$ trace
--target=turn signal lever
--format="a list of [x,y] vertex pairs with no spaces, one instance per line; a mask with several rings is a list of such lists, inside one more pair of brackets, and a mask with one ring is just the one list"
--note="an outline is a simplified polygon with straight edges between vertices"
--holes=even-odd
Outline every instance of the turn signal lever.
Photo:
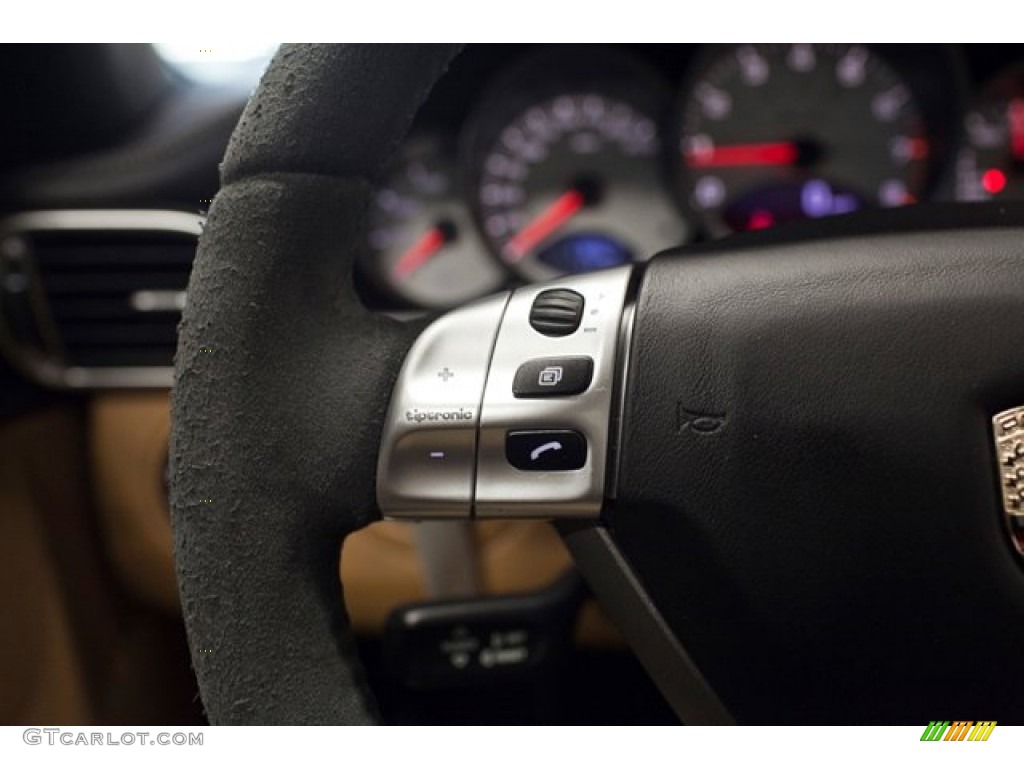
[[506,596],[418,603],[397,608],[389,618],[384,641],[384,661],[389,673],[406,687],[416,690],[448,689],[484,685],[499,681],[526,680],[544,676],[543,670],[560,660],[570,645],[574,626],[586,589],[578,573],[573,569],[549,587],[535,592]]

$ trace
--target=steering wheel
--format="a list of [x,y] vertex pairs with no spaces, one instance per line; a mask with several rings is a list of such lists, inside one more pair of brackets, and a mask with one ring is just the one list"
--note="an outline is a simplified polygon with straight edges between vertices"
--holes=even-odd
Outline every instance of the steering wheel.
[[[193,270],[179,339],[173,396],[171,500],[182,606],[203,701],[212,723],[368,723],[376,712],[362,679],[338,583],[339,541],[382,514],[552,517],[594,589],[683,720],[694,723],[921,723],[939,716],[1023,721],[1024,580],[1013,536],[1020,537],[1017,406],[1024,404],[1024,231],[1020,209],[927,210],[849,218],[659,255],[644,267],[532,286],[451,314],[426,329],[371,313],[362,306],[352,283],[353,260],[372,181],[458,49],[448,45],[281,47],[232,137]],[[443,345],[461,348],[459,340],[485,348],[479,406],[447,422],[428,395],[422,420],[403,417],[420,390],[409,383]],[[507,393],[521,367],[567,356],[592,360],[583,389],[559,399]],[[457,454],[466,438],[476,486],[407,471],[428,426]],[[524,443],[527,456],[554,441],[532,474],[511,434],[548,431],[576,438]]]

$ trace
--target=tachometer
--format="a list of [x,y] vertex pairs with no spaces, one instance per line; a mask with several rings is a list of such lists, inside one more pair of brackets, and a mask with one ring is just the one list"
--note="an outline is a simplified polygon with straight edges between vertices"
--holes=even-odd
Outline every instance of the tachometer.
[[927,183],[931,150],[923,119],[911,89],[877,53],[862,45],[801,44],[738,45],[718,50],[705,62],[685,94],[681,112],[679,149],[688,200],[713,233],[762,228],[793,219],[812,218],[876,206],[893,207],[918,201]]
[[[540,280],[567,273],[587,272],[645,258],[686,239],[690,229],[671,196],[665,174],[665,151],[659,122],[667,102],[658,86],[644,79],[632,80],[635,71],[630,60],[621,62],[613,50],[589,60],[611,68],[613,75],[554,78],[558,92],[535,88],[510,99],[521,106],[506,117],[484,113],[489,119],[478,133],[475,149],[477,213],[484,233],[500,260],[526,280]],[[550,69],[544,69],[545,78],[551,83]]]
[[384,180],[375,191],[369,213],[368,237],[370,252],[365,264],[367,270],[377,281],[413,305],[428,307],[450,307],[497,289],[506,278],[505,272],[493,260],[477,231],[467,204],[460,194],[454,159],[442,151],[440,140],[419,136],[407,142],[399,152]]
[[985,90],[965,118],[965,144],[957,158],[957,199],[967,201],[979,201],[993,199],[1024,199],[1024,71],[1018,69],[999,77]]

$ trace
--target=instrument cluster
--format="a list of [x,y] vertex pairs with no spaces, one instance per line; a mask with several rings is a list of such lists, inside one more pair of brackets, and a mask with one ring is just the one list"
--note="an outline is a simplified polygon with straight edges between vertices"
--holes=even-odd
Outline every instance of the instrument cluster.
[[508,285],[601,269],[645,259],[669,247],[799,220],[940,200],[975,201],[1024,197],[1024,50],[978,53],[952,45],[741,44],[737,45],[469,47],[434,91],[373,193],[361,269],[369,291],[387,308],[449,308]]

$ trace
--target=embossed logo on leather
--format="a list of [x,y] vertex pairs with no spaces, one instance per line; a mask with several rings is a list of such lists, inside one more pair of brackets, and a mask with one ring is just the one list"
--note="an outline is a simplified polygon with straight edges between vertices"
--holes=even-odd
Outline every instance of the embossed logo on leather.
[[681,403],[677,403],[677,433],[691,432],[703,435],[710,435],[718,432],[726,425],[726,417],[724,413],[703,412],[684,407]]

